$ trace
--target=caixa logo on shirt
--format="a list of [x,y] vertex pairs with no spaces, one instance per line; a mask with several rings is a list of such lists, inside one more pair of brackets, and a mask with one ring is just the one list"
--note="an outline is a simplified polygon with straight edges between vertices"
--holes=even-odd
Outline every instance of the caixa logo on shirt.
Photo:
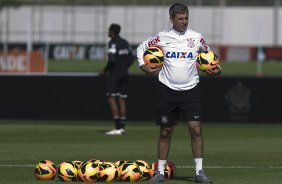
[[192,59],[193,57],[193,53],[191,52],[166,52],[165,57],[168,58],[188,58]]

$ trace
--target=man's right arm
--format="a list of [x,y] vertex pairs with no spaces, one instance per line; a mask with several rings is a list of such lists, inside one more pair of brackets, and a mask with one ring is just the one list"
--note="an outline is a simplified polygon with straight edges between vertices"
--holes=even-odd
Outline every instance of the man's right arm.
[[111,40],[108,44],[107,59],[107,63],[104,69],[103,73],[106,74],[110,72],[113,66],[113,64],[115,60],[117,50],[116,45],[115,43],[112,43]]
[[161,69],[161,68],[156,67],[151,65],[144,62],[143,57],[145,50],[149,47],[148,42],[153,38],[149,38],[149,39],[140,44],[137,48],[137,58],[138,64],[141,70],[147,74],[150,75],[157,75]]

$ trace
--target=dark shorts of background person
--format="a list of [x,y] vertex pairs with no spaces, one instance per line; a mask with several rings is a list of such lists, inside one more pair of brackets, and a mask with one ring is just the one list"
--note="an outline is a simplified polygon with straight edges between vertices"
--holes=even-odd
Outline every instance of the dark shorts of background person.
[[201,121],[201,115],[202,95],[199,83],[193,88],[189,90],[181,91],[172,90],[168,87],[160,82],[159,83],[159,97],[157,113],[157,119],[156,123],[164,127],[171,127],[177,124],[177,122],[181,115],[181,121],[182,119],[186,122],[191,121]]
[[107,91],[106,95],[109,96],[116,96],[122,98],[127,98],[127,94],[128,80],[129,78],[128,73],[124,72],[114,72],[110,74],[109,75],[107,78]]

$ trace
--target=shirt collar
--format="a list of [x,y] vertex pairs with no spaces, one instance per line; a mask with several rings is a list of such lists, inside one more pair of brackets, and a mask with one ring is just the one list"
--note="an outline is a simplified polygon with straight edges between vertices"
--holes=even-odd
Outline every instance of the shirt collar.
[[175,29],[171,28],[172,31],[179,36],[184,35],[186,33],[187,29],[185,31],[181,32],[176,31]]

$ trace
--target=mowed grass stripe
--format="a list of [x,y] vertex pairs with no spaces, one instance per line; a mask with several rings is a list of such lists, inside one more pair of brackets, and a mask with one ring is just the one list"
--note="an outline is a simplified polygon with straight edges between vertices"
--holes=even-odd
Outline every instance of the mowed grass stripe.
[[[64,161],[80,160],[84,161],[95,158],[107,161],[125,160],[132,161],[139,159],[152,163],[157,157],[157,141],[159,134],[159,127],[152,122],[128,122],[126,129],[126,134],[122,136],[105,136],[104,132],[113,128],[113,122],[109,121],[73,121],[21,120],[0,120],[0,169],[1,176],[0,181],[1,184],[9,183],[20,184],[26,183],[31,184],[44,182],[35,180],[33,167],[41,160],[48,159],[52,161],[57,165]],[[281,158],[282,149],[281,145],[282,139],[282,124],[264,123],[215,123],[203,122],[203,130],[205,141],[205,153],[204,164],[205,172],[217,183],[240,184],[275,183],[281,183],[282,179],[281,170],[282,156]],[[173,180],[165,183],[177,183],[182,184],[193,183],[194,169],[194,163],[190,145],[190,137],[187,131],[187,126],[183,123],[179,123],[175,128],[174,134],[172,140],[169,160],[173,161],[177,167],[177,177]]]
[[[261,167],[245,166],[206,166],[203,168],[214,169],[264,169],[262,168],[271,169],[282,169],[282,165],[281,167],[270,167],[272,166],[266,167]],[[34,167],[36,166],[31,164],[25,165],[10,165],[0,164],[0,167]],[[190,166],[186,165],[188,166],[174,166],[178,169],[184,169],[191,168],[195,168],[194,166]]]
[[[50,60],[48,64],[48,72],[90,72],[101,73],[107,62],[102,60],[93,61],[85,60],[81,61],[69,60]],[[220,59],[220,64],[223,70],[222,75],[225,76],[256,76],[257,68],[257,62],[252,61],[244,62],[235,62],[221,61]],[[267,61],[262,63],[262,72],[263,76],[282,76],[281,69],[282,71],[282,61]],[[130,68],[130,74],[145,75],[139,67],[136,60]]]

